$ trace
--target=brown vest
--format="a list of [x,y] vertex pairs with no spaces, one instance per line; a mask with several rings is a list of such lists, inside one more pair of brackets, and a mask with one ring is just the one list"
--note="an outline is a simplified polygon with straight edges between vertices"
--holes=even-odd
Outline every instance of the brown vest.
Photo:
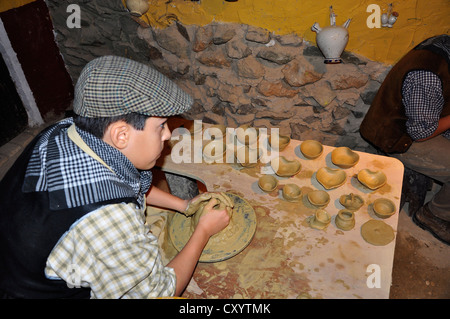
[[417,50],[413,49],[400,60],[391,70],[386,77],[372,103],[360,127],[360,132],[362,137],[386,153],[403,153],[409,148],[413,141],[406,131],[406,123],[407,119],[402,101],[402,85],[405,77],[408,72],[416,70],[425,70],[433,72],[441,79],[444,101],[444,106],[440,118],[450,114],[450,82],[449,65],[446,60],[440,55],[425,49]]

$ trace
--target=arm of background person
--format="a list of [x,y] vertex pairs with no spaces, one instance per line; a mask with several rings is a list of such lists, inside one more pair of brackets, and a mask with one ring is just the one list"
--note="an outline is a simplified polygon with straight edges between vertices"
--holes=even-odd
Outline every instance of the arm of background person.
[[443,117],[440,119],[439,120],[437,129],[433,132],[433,134],[425,138],[416,140],[418,142],[424,141],[432,138],[441,134],[447,130],[449,130],[450,128],[450,115]]

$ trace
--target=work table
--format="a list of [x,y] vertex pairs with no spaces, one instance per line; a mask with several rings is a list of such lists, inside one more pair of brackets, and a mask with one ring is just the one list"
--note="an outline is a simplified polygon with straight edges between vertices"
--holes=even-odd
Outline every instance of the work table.
[[[233,193],[248,201],[256,213],[257,225],[255,234],[249,245],[237,255],[227,260],[211,263],[199,263],[194,273],[191,283],[183,296],[189,298],[389,298],[395,243],[395,239],[385,246],[374,246],[364,240],[360,232],[361,226],[370,219],[381,220],[373,212],[370,206],[375,199],[383,197],[392,200],[396,206],[396,213],[383,221],[392,227],[396,235],[404,166],[397,159],[361,152],[359,162],[351,168],[343,169],[347,175],[346,183],[338,188],[327,190],[316,180],[315,172],[322,167],[339,168],[331,162],[331,151],[335,148],[325,145],[321,156],[313,160],[305,158],[300,150],[301,140],[291,140],[289,144],[280,154],[289,159],[296,159],[303,165],[299,173],[291,177],[276,177],[279,181],[278,189],[270,193],[263,192],[258,186],[258,180],[268,168],[268,164],[259,163],[256,167],[243,168],[236,164],[222,163],[175,163],[169,153],[161,157],[157,165],[164,171],[193,178],[203,183],[208,191]],[[304,194],[316,189],[325,190],[330,196],[330,202],[325,209],[333,219],[325,230],[312,229],[306,221],[317,209],[309,203]],[[363,197],[365,204],[355,212],[356,225],[352,230],[344,231],[336,227],[334,219],[338,211],[344,208],[339,202],[339,197],[350,193],[357,194]],[[360,183],[356,177],[357,173],[364,168],[383,171],[387,177],[387,183],[379,189],[371,190]],[[281,187],[288,183],[294,183],[301,187],[304,196],[300,202],[288,202],[281,197]]]

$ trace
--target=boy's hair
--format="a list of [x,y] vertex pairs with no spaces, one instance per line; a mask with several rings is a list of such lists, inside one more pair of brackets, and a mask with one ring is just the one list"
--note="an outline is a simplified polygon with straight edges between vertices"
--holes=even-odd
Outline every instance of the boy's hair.
[[131,125],[134,129],[139,130],[143,130],[145,126],[146,120],[150,117],[145,115],[136,113],[130,113],[128,114],[121,115],[110,117],[103,117],[95,118],[85,117],[77,115],[74,116],[74,122],[77,127],[91,134],[100,139],[102,139],[109,125],[116,122],[121,120]]

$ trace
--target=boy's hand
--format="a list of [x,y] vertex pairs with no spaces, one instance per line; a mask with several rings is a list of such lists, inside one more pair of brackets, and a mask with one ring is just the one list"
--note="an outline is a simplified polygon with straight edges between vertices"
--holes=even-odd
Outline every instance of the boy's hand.
[[206,202],[210,201],[211,198],[215,198],[221,203],[228,207],[233,207],[234,205],[231,199],[224,193],[206,192],[208,193],[203,193],[199,195],[198,195],[189,201],[186,209],[183,213],[184,215],[189,216],[193,215],[195,213],[206,204]]
[[231,206],[227,206],[223,203],[220,203],[218,199],[214,198],[209,201],[204,208],[204,212],[200,218],[197,225],[196,230],[198,229],[202,231],[209,237],[210,237],[227,227],[230,221],[232,210]]

